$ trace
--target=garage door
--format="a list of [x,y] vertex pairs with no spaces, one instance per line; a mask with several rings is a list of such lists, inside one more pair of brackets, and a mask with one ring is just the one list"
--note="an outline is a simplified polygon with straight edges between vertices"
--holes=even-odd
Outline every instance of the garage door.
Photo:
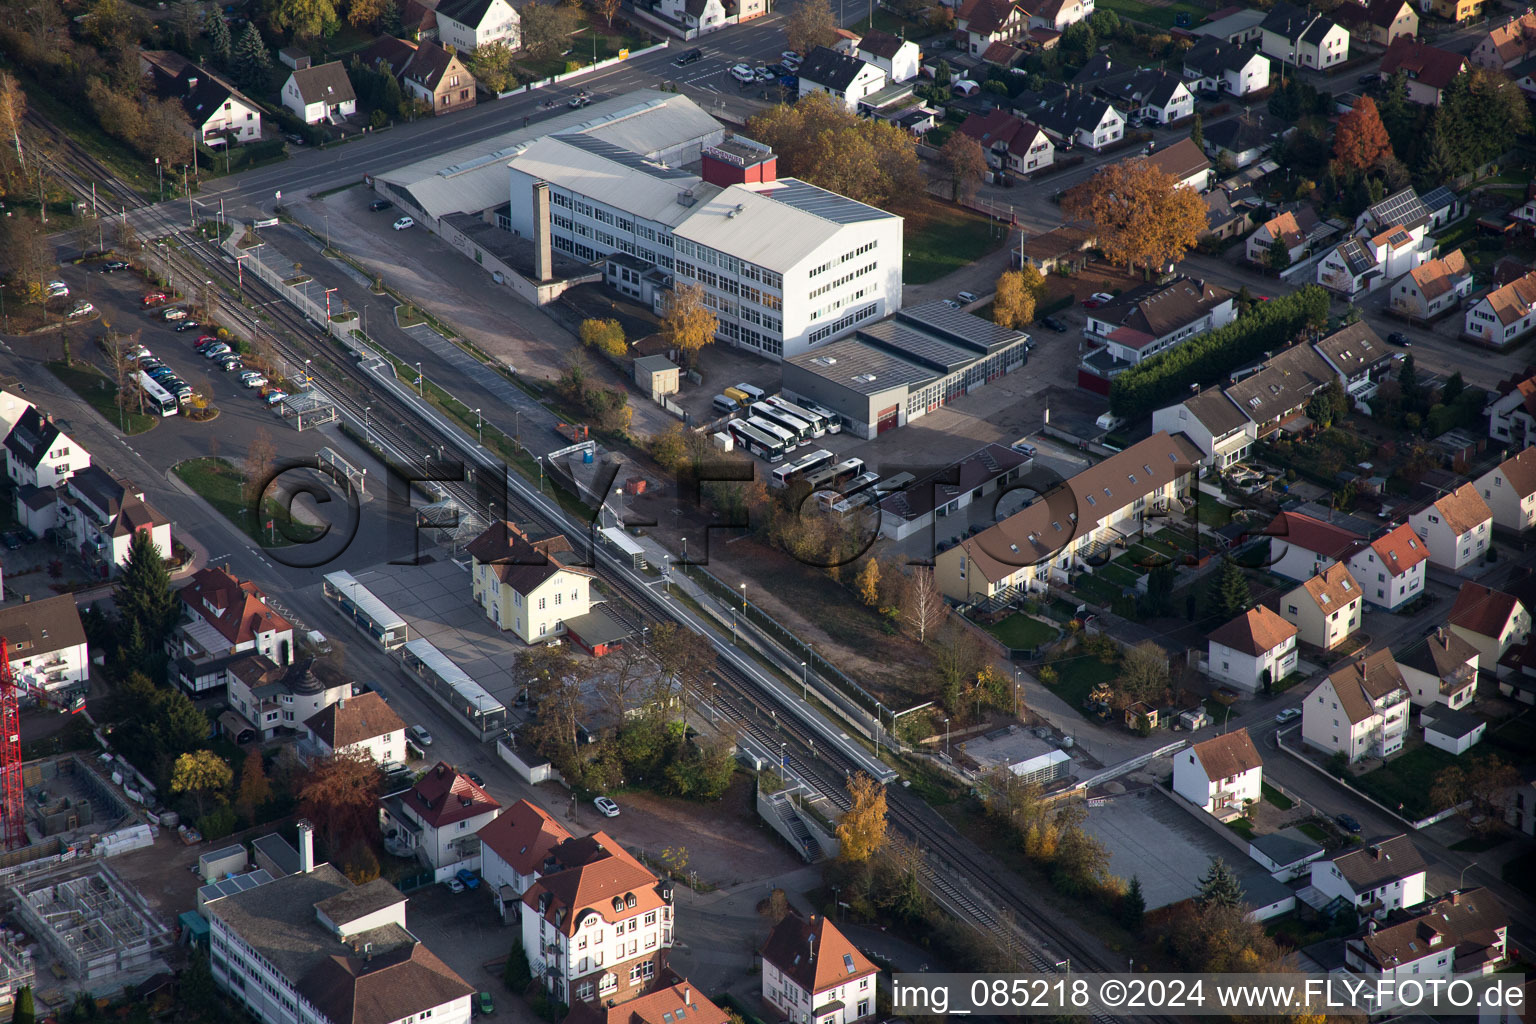
[[894,405],[877,413],[877,434],[881,434],[898,426],[899,418],[899,405]]

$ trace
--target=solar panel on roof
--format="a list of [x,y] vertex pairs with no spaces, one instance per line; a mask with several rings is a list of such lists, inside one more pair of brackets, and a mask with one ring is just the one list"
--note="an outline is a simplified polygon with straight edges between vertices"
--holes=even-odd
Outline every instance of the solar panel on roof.
[[1406,222],[1422,217],[1427,217],[1429,211],[1411,188],[1388,197],[1371,208],[1371,215],[1380,222]]
[[795,179],[780,179],[775,187],[763,190],[759,194],[794,208],[836,223],[847,224],[891,217],[889,213]]
[[569,134],[556,136],[560,142],[596,155],[634,170],[640,171],[662,180],[692,179],[696,176],[680,169],[666,167],[646,160],[636,153],[585,134]]

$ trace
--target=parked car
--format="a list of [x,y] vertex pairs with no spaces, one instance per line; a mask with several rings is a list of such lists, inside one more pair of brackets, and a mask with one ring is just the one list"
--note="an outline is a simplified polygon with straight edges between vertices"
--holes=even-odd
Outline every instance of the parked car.
[[210,336],[204,336],[194,345],[194,351],[200,354],[205,353],[208,348],[216,344],[220,344],[217,338]]
[[102,264],[100,268],[100,272],[105,273],[111,273],[123,270],[127,270],[130,266],[128,262],[121,260],[112,260]]
[[970,304],[978,301],[978,297],[974,293],[967,291],[962,291],[957,293],[956,298],[963,304]]
[[781,58],[785,60],[800,60],[801,58],[800,54],[796,51],[792,50],[781,51]]
[[609,798],[605,796],[597,796],[593,801],[595,807],[604,815],[608,817],[616,817],[620,815],[620,810],[617,804]]
[[444,881],[444,885],[450,893],[457,894],[464,892],[465,888],[464,884],[455,877],[450,877]]
[[483,788],[485,784],[483,778],[473,771],[466,771],[465,774],[474,784]]
[[1275,715],[1274,721],[1280,725],[1285,725],[1301,717],[1303,713],[1301,709],[1292,707],[1285,709]]
[[152,351],[146,346],[140,345],[136,352],[129,356],[130,359],[144,359],[152,357]]
[[1349,814],[1345,813],[1341,813],[1334,818],[1335,822],[1339,827],[1352,834],[1357,834],[1362,832],[1363,828],[1359,821]]
[[195,344],[199,346],[217,341],[216,336],[209,334],[202,334],[195,340]]
[[226,343],[218,342],[203,351],[204,357],[211,360],[229,353],[233,350]]
[[163,311],[161,315],[162,319],[168,322],[185,319],[189,316],[186,310],[174,306]]
[[204,325],[199,321],[192,319],[186,319],[177,324],[174,328],[175,331],[181,333],[197,329],[201,329]]
[[1088,299],[1083,300],[1082,305],[1084,309],[1095,309],[1100,307],[1113,300],[1114,296],[1108,293],[1102,292],[1091,295]]
[[467,869],[461,868],[456,872],[455,876],[468,890],[474,890],[478,888],[481,883],[480,878]]
[[432,737],[428,731],[421,725],[411,725],[407,731],[410,739],[420,747],[424,748],[432,745],[433,741]]
[[754,75],[757,82],[762,83],[772,82],[777,76],[775,72],[770,68],[766,66],[759,66],[754,71]]
[[157,291],[145,294],[142,298],[142,303],[145,307],[167,302],[169,299],[167,293]]
[[742,84],[751,84],[755,82],[755,73],[751,67],[745,64],[739,63],[730,68],[730,75]]
[[772,73],[773,77],[778,78],[789,76],[791,72],[790,68],[782,62],[768,65],[768,70]]
[[283,136],[286,141],[294,145],[302,146],[306,144],[305,138],[296,133],[288,133]]
[[1388,335],[1387,339],[1389,343],[1403,347],[1412,347],[1412,340],[1404,332],[1393,332]]
[[46,290],[48,298],[59,298],[66,297],[70,294],[69,289],[66,283],[60,280],[55,280],[47,283]]
[[85,316],[95,312],[95,306],[87,300],[79,303],[70,310],[68,316],[72,318]]
[[491,993],[487,991],[478,992],[477,1009],[480,1015],[490,1015],[494,1013],[494,1006]]
[[1364,85],[1369,85],[1378,81],[1380,77],[1379,73],[1369,73],[1360,75],[1357,79],[1357,84]]
[[393,223],[393,229],[397,231],[405,230],[414,226],[414,221],[412,217],[408,216],[402,216]]
[[224,372],[230,372],[243,369],[243,364],[237,354],[232,353],[218,359],[218,363]]
[[370,203],[368,209],[375,212],[389,209],[393,207],[394,203],[388,199],[377,199]]
[[265,403],[270,406],[274,406],[288,397],[287,393],[279,389],[265,393],[264,397]]
[[266,378],[258,372],[254,371],[245,371],[240,378],[242,385],[248,388],[255,388],[264,387],[268,382]]
[[1040,320],[1041,324],[1056,333],[1064,333],[1068,329],[1066,324],[1054,316],[1047,316]]
[[1019,441],[1011,445],[1012,449],[1028,457],[1033,458],[1038,454],[1038,450],[1034,446],[1023,441]]
[[684,67],[696,62],[703,57],[702,49],[694,48],[680,54],[673,62],[674,66],[680,67]]
[[954,299],[947,299],[940,300],[947,306],[952,309],[961,309],[961,303]]

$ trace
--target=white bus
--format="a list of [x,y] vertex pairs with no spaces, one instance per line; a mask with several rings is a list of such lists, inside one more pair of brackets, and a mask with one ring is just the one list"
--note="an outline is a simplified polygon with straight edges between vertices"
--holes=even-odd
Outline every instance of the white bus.
[[140,371],[137,380],[138,385],[144,396],[146,406],[150,408],[158,415],[164,417],[175,415],[179,412],[178,398],[163,387],[145,372]]
[[879,479],[879,474],[871,471],[859,474],[840,489],[843,497],[848,498],[853,496],[872,487]]
[[838,434],[842,428],[841,418],[835,413],[823,406],[803,400],[799,405],[803,408],[824,418],[827,433]]
[[833,478],[839,485],[865,472],[865,464],[862,459],[855,457],[846,460],[832,467]]
[[772,422],[757,416],[747,417],[746,424],[770,436],[780,439],[784,444],[786,454],[800,443],[798,438],[790,431]]
[[799,477],[831,465],[834,455],[823,448],[774,470],[771,479],[774,486],[785,487]]
[[728,429],[738,445],[753,454],[771,463],[781,461],[784,457],[787,447],[783,440],[740,420],[734,420],[729,423]]
[[811,438],[819,438],[825,435],[827,428],[826,417],[815,411],[792,403],[778,396],[773,396],[767,400],[768,403],[795,418],[811,425]]
[[810,423],[792,415],[774,405],[764,402],[753,403],[750,409],[751,415],[775,425],[789,432],[800,444],[809,441],[815,434]]

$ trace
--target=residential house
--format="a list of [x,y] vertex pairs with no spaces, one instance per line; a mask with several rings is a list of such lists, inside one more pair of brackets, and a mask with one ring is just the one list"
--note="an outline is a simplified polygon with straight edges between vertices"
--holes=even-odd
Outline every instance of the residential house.
[[880,68],[891,83],[900,83],[917,77],[920,71],[921,51],[916,43],[880,30],[872,29],[863,35],[857,44],[857,57]]
[[376,71],[389,74],[398,79],[417,49],[418,44],[388,35],[381,35],[361,51],[357,58],[363,65]]
[[967,53],[974,57],[981,57],[993,43],[1010,43],[1019,39],[1028,28],[1029,15],[1025,8],[1012,0],[964,0],[956,11],[956,28],[967,35]]
[[335,753],[364,753],[376,764],[403,764],[406,759],[405,723],[377,692],[365,692],[355,696],[342,698],[306,720],[304,724],[309,738],[325,757]]
[[1051,580],[1065,581],[1088,560],[1108,551],[1113,540],[1137,533],[1148,516],[1189,495],[1201,450],[1181,435],[1161,431],[1087,468],[1053,488],[1016,513],[935,556],[935,578],[945,596],[962,603],[994,597],[1004,591],[1042,591]]
[[406,928],[406,898],[382,878],[358,886],[328,863],[314,863],[312,825],[300,822],[299,871],[203,904],[210,931],[210,968],[216,985],[262,1024],[397,1024],[407,1019],[444,1024],[469,1024],[474,987],[458,976]]
[[1479,657],[1479,667],[1484,671],[1493,672],[1511,648],[1526,641],[1530,634],[1532,619],[1525,605],[1514,596],[1471,581],[1463,582],[1447,618],[1451,630],[1476,649]]
[[[91,454],[61,431],[50,416],[29,405],[11,428],[4,441],[8,477],[17,487],[19,497],[22,489],[29,486],[41,489],[57,487],[77,471],[91,464]],[[23,517],[18,506],[18,519]]]
[[1515,787],[1514,798],[1508,804],[1506,814],[1506,823],[1526,835],[1536,838],[1536,778],[1528,770],[1520,784]]
[[1536,525],[1536,448],[1523,448],[1476,479],[1475,484],[1492,513],[1494,525],[1517,533]]
[[1091,348],[1079,363],[1079,386],[1106,394],[1111,380],[1125,369],[1197,335],[1222,327],[1236,319],[1234,291],[1197,279],[1179,276],[1165,283],[1149,282],[1135,287],[1088,313],[1083,333]]
[[1423,857],[1406,835],[1399,835],[1352,849],[1332,859],[1311,864],[1310,883],[1329,898],[1340,898],[1362,916],[1385,917],[1388,912],[1416,907],[1424,902],[1427,868]]
[[1389,611],[1395,611],[1423,595],[1427,576],[1428,551],[1408,523],[1398,525],[1368,541],[1359,541],[1342,557],[1352,574],[1360,583],[1367,603]]
[[1342,326],[1314,343],[1312,347],[1336,373],[1346,392],[1353,395],[1365,385],[1396,369],[1395,354],[1364,319]]
[[1464,338],[1492,347],[1502,347],[1524,336],[1536,327],[1536,271],[1532,271],[1520,278],[1492,290],[1470,304],[1465,315]]
[[876,1016],[877,967],[824,916],[803,917],[793,911],[774,926],[762,948],[762,998],[783,1020],[795,1024],[850,1024]]
[[[1275,265],[1270,254],[1275,245],[1282,245],[1288,254],[1286,265],[1293,263],[1305,256],[1308,250],[1308,231],[1317,221],[1316,215],[1310,206],[1302,206],[1295,210],[1289,210],[1278,214],[1259,226],[1247,239],[1246,256],[1249,262],[1268,267]],[[1302,218],[1308,219],[1307,227],[1302,225]]]
[[556,848],[573,837],[552,815],[526,800],[520,800],[480,829],[482,878],[490,890],[504,923],[520,920],[523,895],[541,875],[559,870],[555,855]]
[[812,93],[824,93],[834,98],[850,112],[858,112],[860,101],[884,88],[887,83],[886,73],[878,66],[846,53],[823,46],[811,51],[798,71],[798,96],[803,97]]
[[1475,695],[1479,658],[1478,650],[1456,633],[1442,626],[1398,652],[1396,658],[1409,692],[1411,702],[1418,707],[1432,707],[1438,704],[1452,710],[1458,710],[1471,703]]
[[141,67],[149,76],[155,95],[162,99],[171,99],[180,104],[199,140],[211,148],[221,147],[232,141],[239,143],[259,140],[262,135],[261,107],[222,78],[172,51],[140,51]]
[[1164,125],[1192,117],[1194,108],[1193,96],[1180,76],[1171,72],[1155,69],[1138,70],[1121,81],[1100,86],[1098,91],[1131,117],[1138,117]]
[[1390,651],[1383,649],[1367,656],[1357,657],[1332,673],[1312,690],[1303,704],[1302,736],[1305,744],[1328,751],[1343,753],[1351,764],[1365,757],[1386,757],[1402,748],[1406,733],[1410,706],[1407,685]]
[[1249,856],[1267,870],[1277,881],[1288,882],[1310,873],[1310,865],[1323,857],[1325,851],[1322,846],[1295,827],[1288,827],[1278,831],[1257,836],[1249,843]]
[[1238,44],[1227,43],[1215,37],[1201,36],[1183,57],[1183,69],[1185,77],[1192,81],[1197,92],[1223,92],[1233,96],[1240,97],[1267,89],[1270,83],[1270,60],[1255,47]]
[[1413,39],[1418,33],[1419,15],[1407,0],[1368,0],[1361,2],[1344,1],[1330,11],[1332,19],[1347,29],[1356,40],[1362,43],[1385,47],[1400,39]]
[[1246,428],[1253,440],[1263,438],[1294,418],[1303,415],[1312,396],[1338,377],[1335,372],[1312,345],[1299,344],[1283,350],[1267,360],[1261,370],[1227,387],[1225,393],[1251,421]]
[[1471,711],[1452,710],[1441,705],[1434,705],[1424,709],[1420,716],[1425,744],[1455,756],[1459,756],[1478,744],[1486,733],[1488,722]]
[[12,676],[19,693],[42,697],[55,701],[77,693],[83,695],[89,682],[90,657],[86,637],[73,594],[62,594],[28,602],[15,602],[0,610],[0,635],[6,642]]
[[1396,280],[1422,264],[1434,246],[1425,237],[1425,224],[1413,228],[1397,225],[1383,229],[1373,236],[1349,238],[1323,257],[1317,266],[1316,277],[1317,283],[1348,298],[1376,290]]
[[[1435,231],[1465,217],[1469,211],[1468,203],[1464,198],[1448,186],[1438,186],[1425,193],[1419,200],[1429,214],[1428,230]],[[1495,283],[1499,283],[1495,274]]]
[[1455,309],[1472,292],[1473,276],[1468,262],[1459,248],[1445,256],[1430,260],[1415,268],[1393,285],[1390,302],[1392,311],[1406,318],[1427,321]]
[[411,850],[442,877],[458,869],[478,870],[481,865],[481,850],[478,832],[500,812],[500,804],[468,776],[445,762],[440,761],[409,789],[380,799],[380,824],[385,834]]
[[1243,814],[1247,807],[1261,799],[1262,760],[1246,729],[1240,728],[1232,732],[1217,736],[1180,751],[1174,758],[1173,791],[1207,813],[1223,817]]
[[591,570],[565,566],[556,556],[571,549],[562,536],[533,540],[508,521],[494,523],[465,549],[472,559],[471,575],[474,600],[502,630],[510,630],[528,645],[563,635],[565,620],[591,611]]
[[459,53],[471,53],[480,46],[493,42],[502,42],[513,52],[521,47],[520,15],[508,0],[439,0],[435,10],[436,16],[437,38],[443,47],[451,47]]
[[669,969],[660,973],[647,991],[621,1003],[578,1001],[565,1018],[563,1024],[674,1024],[679,1021],[688,1024],[729,1024],[734,1018],[704,996],[698,988]]
[[1269,691],[1271,685],[1284,679],[1297,669],[1297,626],[1261,604],[1228,622],[1208,635],[1208,674],[1214,679],[1251,694]]
[[1280,511],[1261,532],[1270,538],[1270,551],[1267,567],[1271,572],[1295,581],[1309,580],[1328,567],[1346,558],[1363,539],[1357,534],[1341,526],[1295,511]]
[[1081,225],[1065,224],[1022,240],[1019,246],[1021,259],[1027,261],[1041,273],[1080,271],[1088,263],[1089,250],[1097,245],[1096,236]]
[[407,95],[431,107],[435,116],[472,108],[476,102],[476,83],[457,54],[429,41],[423,41],[406,63],[400,77]]
[[1387,49],[1381,61],[1381,76],[1386,80],[1401,70],[1406,78],[1408,99],[1414,103],[1439,107],[1444,90],[1467,69],[1467,61],[1462,55],[1422,43],[1410,37],[1398,37]]
[[1536,52],[1536,13],[1528,10],[1490,31],[1475,43],[1468,57],[1472,65],[1496,71],[1507,71],[1519,64]]
[[1186,137],[1146,157],[1147,163],[1169,174],[1181,185],[1203,194],[1209,187],[1213,174],[1209,160],[1191,138]]
[[1031,174],[1054,164],[1055,147],[1050,138],[1038,125],[1023,120],[1002,108],[995,108],[984,114],[971,114],[960,126],[961,133],[974,139],[981,145],[989,166],[1019,174]]
[[1066,94],[1039,107],[1032,115],[1032,120],[1048,133],[1060,149],[1079,145],[1097,151],[1120,141],[1124,134],[1125,123],[1122,115],[1108,102],[1091,96],[1076,94]]
[[1517,448],[1536,444],[1536,368],[1529,367],[1524,371],[1501,381],[1496,390],[1497,394],[1484,409],[1489,421],[1489,435],[1496,440]]
[[1407,187],[1369,206],[1355,220],[1355,230],[1357,234],[1370,235],[1392,227],[1400,226],[1410,231],[1422,233],[1431,222],[1432,212],[1412,187]]
[[[229,661],[224,669],[224,679],[229,709],[218,717],[225,733],[233,737],[249,730],[254,739],[268,741],[282,733],[301,732],[312,717],[349,696],[352,691],[352,679],[328,662],[306,657],[288,666],[280,666],[265,655],[247,652]],[[225,715],[234,715],[237,720],[227,720]]]
[[288,665],[293,656],[293,626],[286,618],[268,605],[266,594],[253,583],[241,580],[222,568],[210,567],[199,570],[179,592],[183,618],[168,644],[172,654],[172,676],[195,697],[216,691],[226,685],[225,668],[238,655],[251,651],[264,655],[279,666]]
[[1205,128],[1203,147],[1208,156],[1218,162],[1224,159],[1238,170],[1259,162],[1276,138],[1276,129],[1272,128],[1264,114],[1250,111],[1218,122]]
[[1454,891],[1421,907],[1410,917],[1378,927],[1367,926],[1363,933],[1345,942],[1345,964],[1356,976],[1366,979],[1410,979],[1421,984],[1427,980],[1477,977],[1493,973],[1507,958],[1508,914],[1493,894],[1483,888]]
[[1414,530],[1427,545],[1430,565],[1459,572],[1467,566],[1483,559],[1491,542],[1492,512],[1479,494],[1476,484],[1466,482],[1410,516],[1409,521]]
[[17,490],[18,522],[39,537],[53,529],[61,544],[70,544],[90,572],[103,579],[117,575],[127,561],[134,537],[143,532],[166,561],[173,557],[172,528],[168,520],[145,500],[144,492],[130,481],[114,477],[96,465],[88,465],[71,474],[61,486],[45,489],[24,485]]
[[1206,237],[1229,241],[1245,233],[1251,225],[1252,213],[1246,204],[1234,205],[1226,189],[1218,188],[1207,192],[1202,197],[1206,206]]
[[930,531],[949,517],[969,515],[964,510],[971,505],[1007,491],[1028,472],[1031,462],[1029,457],[1007,446],[991,443],[957,461],[911,481],[904,487],[883,492],[877,503],[881,518],[881,534],[897,543],[921,531]]
[[1299,67],[1324,70],[1347,61],[1349,54],[1350,35],[1343,27],[1322,14],[1295,6],[1286,0],[1279,0],[1261,23],[1261,50],[1273,59]]
[[1245,459],[1253,441],[1247,431],[1249,419],[1219,387],[1210,387],[1175,405],[1156,410],[1153,416],[1153,430],[1184,434],[1204,454],[1199,463],[1217,470],[1223,470]]
[[1032,34],[1040,32],[1062,33],[1071,24],[1087,19],[1096,11],[1095,0],[1040,0],[1030,11],[1029,24]]
[[659,880],[606,833],[599,831],[588,837],[563,841],[554,849],[552,870],[543,871],[524,893],[521,920],[522,947],[547,996],[572,1005],[596,999],[604,1003],[622,1003],[644,992],[664,971],[673,939],[673,890],[670,883]]
[[1443,19],[1458,23],[1464,22],[1479,16],[1484,12],[1484,0],[1431,0],[1430,7],[1437,16]]
[[356,112],[356,96],[343,64],[339,60],[292,71],[281,90],[282,105],[307,123],[312,124],[328,121],[335,125]]
[[1279,598],[1280,616],[1296,625],[1300,640],[1329,651],[1342,643],[1361,625],[1363,594],[1357,582],[1344,564],[1335,563]]
[[1200,24],[1192,30],[1197,42],[1201,39],[1210,38],[1229,44],[1257,44],[1262,36],[1262,23],[1266,15],[1266,11],[1229,5],[1214,13],[1210,20]]

